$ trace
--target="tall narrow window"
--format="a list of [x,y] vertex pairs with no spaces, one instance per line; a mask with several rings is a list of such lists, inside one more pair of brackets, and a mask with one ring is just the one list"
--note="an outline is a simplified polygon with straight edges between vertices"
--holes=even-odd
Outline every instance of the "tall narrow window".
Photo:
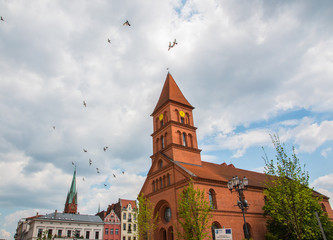
[[164,146],[164,136],[161,136],[161,147],[163,150]]
[[170,174],[167,174],[168,187],[171,183],[170,178]]
[[163,187],[163,184],[161,176],[159,180],[160,182],[160,189],[164,188]]
[[183,136],[183,146],[187,146],[186,139],[186,134],[184,132],[182,136]]
[[95,239],[99,239],[99,232],[97,232],[99,231],[95,232]]
[[90,231],[86,231],[86,239],[89,239],[90,237]]
[[209,200],[211,209],[217,209],[216,202],[216,195],[214,190],[212,189],[210,189],[209,192]]
[[184,117],[181,117],[180,120],[181,123],[184,124]]

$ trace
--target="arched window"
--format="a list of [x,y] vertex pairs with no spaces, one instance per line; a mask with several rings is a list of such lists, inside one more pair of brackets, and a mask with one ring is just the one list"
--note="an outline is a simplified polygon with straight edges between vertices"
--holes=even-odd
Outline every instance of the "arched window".
[[193,148],[193,138],[191,134],[188,134],[189,140],[189,147]]
[[156,141],[156,151],[159,151],[159,138],[157,138]]
[[160,185],[160,189],[164,188],[163,187],[163,184],[161,176],[159,179]]
[[186,113],[185,116],[185,123],[189,125],[190,125],[190,117],[188,113]]
[[155,186],[155,181],[152,182],[152,187],[154,193],[156,191]]
[[155,130],[159,129],[159,124],[158,126],[159,122],[159,119],[157,118],[156,117],[155,124],[156,129]]
[[180,117],[180,123],[184,124],[185,122],[185,121],[184,117]]
[[167,177],[167,181],[168,187],[171,183],[170,174],[168,172]]
[[163,161],[160,159],[158,163],[158,167],[161,168],[163,167]]
[[166,179],[164,174],[163,179],[163,186],[166,187]]
[[216,202],[216,194],[214,190],[212,189],[210,189],[209,192],[209,200],[211,209],[217,209]]
[[165,111],[164,114],[164,120],[166,124],[168,122],[168,118],[167,111]]
[[179,144],[182,144],[182,135],[180,131],[178,129],[177,133],[179,137]]
[[156,190],[156,192],[159,188],[158,182],[159,184],[158,179],[156,179],[156,184],[155,182]]
[[183,141],[182,140],[183,145],[183,146],[187,146],[186,138],[186,134],[184,131],[182,135],[183,136],[183,140],[182,138]]
[[162,134],[161,139],[161,149],[165,148],[164,147],[164,136]]
[[167,146],[167,131],[164,135],[164,145]]
[[216,239],[215,236],[215,229],[220,229],[221,227],[221,225],[217,222],[213,222],[212,226],[211,227],[212,235],[212,239],[215,240]]
[[179,119],[180,117],[178,109],[175,109],[176,114],[177,118],[177,122],[179,122]]

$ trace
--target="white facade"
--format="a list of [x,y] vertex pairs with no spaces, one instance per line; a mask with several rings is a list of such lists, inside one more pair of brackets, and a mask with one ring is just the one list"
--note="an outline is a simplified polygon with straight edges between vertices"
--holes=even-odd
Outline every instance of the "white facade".
[[[128,204],[127,207],[123,207],[121,210],[121,240],[137,240],[137,229],[136,216],[136,212],[131,204]],[[136,208],[136,206],[133,207]]]
[[35,240],[43,236],[43,231],[49,238],[56,239],[69,240],[78,239],[101,240],[103,239],[104,222],[97,216],[90,215],[68,214],[58,213],[54,213],[43,216],[31,218],[28,218],[19,222],[15,239],[18,240]]

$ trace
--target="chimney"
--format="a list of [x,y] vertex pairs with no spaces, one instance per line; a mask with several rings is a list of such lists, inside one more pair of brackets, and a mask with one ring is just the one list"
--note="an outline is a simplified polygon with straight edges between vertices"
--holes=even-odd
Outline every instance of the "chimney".
[[36,216],[38,216],[38,212],[36,212]]
[[55,210],[55,216],[54,216],[56,219],[57,215],[57,210]]

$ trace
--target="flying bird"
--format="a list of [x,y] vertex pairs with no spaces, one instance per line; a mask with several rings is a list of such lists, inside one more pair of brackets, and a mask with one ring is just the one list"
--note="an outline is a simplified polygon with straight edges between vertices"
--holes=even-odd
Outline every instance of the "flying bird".
[[176,40],[175,38],[172,46],[173,47],[178,44],[176,41]]
[[86,107],[86,102],[84,100],[83,103],[84,107]]
[[98,175],[100,173],[98,168],[96,168]]
[[55,130],[55,126],[53,126],[54,131]]
[[126,172],[122,171],[122,175],[123,174]]
[[82,180],[85,181],[85,178],[83,176]]
[[108,185],[104,184],[105,187]]
[[92,162],[91,158],[90,160],[89,158],[89,166],[91,166]]
[[122,25],[125,26],[131,26],[129,22],[128,21],[127,19],[126,22]]
[[1,21],[4,21],[3,17],[1,15]]
[[171,44],[171,42],[169,42],[168,51],[173,47]]
[[82,150],[85,152],[87,152],[87,150],[85,149]]
[[117,175],[113,174],[113,177],[116,178],[116,176]]
[[108,146],[105,146],[103,149],[105,152],[108,148]]
[[111,43],[111,41],[108,37],[108,43]]

